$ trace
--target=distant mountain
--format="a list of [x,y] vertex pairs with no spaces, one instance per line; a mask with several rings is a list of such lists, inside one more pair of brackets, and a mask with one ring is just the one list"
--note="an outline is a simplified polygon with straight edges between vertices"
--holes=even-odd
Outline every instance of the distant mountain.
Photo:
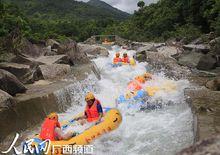
[[115,15],[123,19],[127,18],[131,15],[118,9],[113,7],[105,2],[100,0],[91,0],[88,2],[86,3],[88,4],[95,7],[101,8],[108,11],[113,15]]
[[91,1],[88,3],[80,2],[73,0],[4,0],[2,1],[14,3],[20,7],[28,16],[32,16],[36,17],[40,14],[41,18],[50,19],[65,18],[84,19],[88,20],[89,19],[101,19],[110,18],[118,20],[126,19],[129,15],[126,13],[112,7],[106,3],[99,1]]

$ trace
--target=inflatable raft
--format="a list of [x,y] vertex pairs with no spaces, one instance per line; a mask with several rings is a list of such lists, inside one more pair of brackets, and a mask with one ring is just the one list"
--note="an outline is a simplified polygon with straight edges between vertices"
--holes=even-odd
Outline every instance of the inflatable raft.
[[136,62],[134,58],[130,58],[130,63],[122,63],[124,62],[113,63],[111,64],[113,68],[114,67],[119,67],[125,65],[135,66],[136,64]]
[[126,103],[128,108],[137,108],[151,110],[162,108],[162,104],[160,103],[155,104],[149,103],[147,101],[148,98],[153,97],[156,93],[160,91],[171,92],[176,91],[176,86],[173,82],[169,81],[166,81],[164,84],[159,87],[157,86],[147,86],[143,89],[136,91],[132,92],[130,91],[124,94],[119,96],[116,100],[117,105]]
[[[55,153],[53,152],[57,152],[54,154],[58,155],[62,154],[63,147],[68,146],[66,145],[73,146],[86,145],[90,143],[94,140],[101,136],[118,128],[122,120],[122,117],[120,112],[118,111],[120,110],[109,108],[103,108],[104,113],[103,120],[102,122],[98,124],[91,127],[80,134],[68,140],[52,141],[49,147],[48,152],[43,152],[51,155]],[[41,145],[39,145],[43,142],[37,136],[34,140],[33,144],[38,150],[42,150],[45,146],[46,145],[45,143]],[[69,127],[74,121],[74,119],[72,119],[67,122],[69,123],[65,122],[62,126],[62,128],[63,130]],[[35,153],[36,155],[36,150]]]

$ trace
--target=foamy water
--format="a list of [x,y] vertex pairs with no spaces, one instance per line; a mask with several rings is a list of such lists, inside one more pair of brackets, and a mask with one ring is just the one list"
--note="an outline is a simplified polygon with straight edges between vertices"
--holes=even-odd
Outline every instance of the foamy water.
[[[160,102],[164,105],[171,103],[169,106],[165,106],[161,109],[150,111],[140,111],[136,109],[128,109],[127,106],[119,106],[119,110],[121,111],[123,118],[122,123],[118,129],[101,137],[93,142],[94,148],[94,154],[101,155],[105,154],[107,155],[116,154],[120,155],[127,154],[131,155],[142,154],[174,154],[183,148],[193,143],[193,133],[192,128],[193,120],[193,116],[189,107],[185,102],[184,94],[183,93],[184,89],[190,86],[188,80],[182,80],[176,81],[166,78],[163,73],[154,73],[153,80],[147,83],[149,86],[160,86],[167,87],[167,85],[172,85],[172,89],[164,89],[156,93],[154,97],[149,98],[148,102]],[[87,80],[78,84],[80,87],[86,84],[86,86],[77,93],[72,94],[78,99],[79,105],[71,107],[67,112],[60,115],[62,120],[70,119],[73,115],[83,111],[85,107],[84,95],[88,91],[93,91],[104,107],[115,107],[116,105],[115,99],[120,95],[124,93],[128,82],[132,80],[135,76],[145,73],[148,65],[147,63],[137,63],[136,67],[128,66],[123,66],[115,68],[112,68],[110,64],[116,51],[127,52],[130,57],[136,52],[134,51],[127,51],[115,46],[112,51],[109,51],[111,55],[107,58],[98,58],[94,60],[101,72],[102,79],[98,81],[91,75]],[[69,129],[79,131],[84,128],[79,125],[75,125]]]

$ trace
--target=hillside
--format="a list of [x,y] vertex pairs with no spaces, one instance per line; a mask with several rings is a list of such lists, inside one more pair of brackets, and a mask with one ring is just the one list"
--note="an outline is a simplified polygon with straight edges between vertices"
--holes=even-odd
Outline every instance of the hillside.
[[113,7],[112,6],[108,4],[103,1],[99,0],[91,0],[88,2],[86,3],[88,4],[95,7],[101,8],[105,10],[108,10],[110,14],[111,12],[112,16],[114,14],[121,18],[122,19],[124,19],[130,16],[131,15],[118,9]]
[[17,1],[11,0],[3,0],[6,2],[10,2],[14,4],[19,6],[23,11],[24,9],[25,14],[30,17],[39,17],[47,19],[55,19],[66,18],[71,19],[69,18],[80,19],[88,19],[86,20],[92,19],[96,19],[111,18],[117,20],[126,19],[129,15],[125,13],[110,6],[106,7],[104,7],[97,5],[93,5],[82,2],[80,2],[72,0],[61,0],[63,1],[57,0],[15,0]]

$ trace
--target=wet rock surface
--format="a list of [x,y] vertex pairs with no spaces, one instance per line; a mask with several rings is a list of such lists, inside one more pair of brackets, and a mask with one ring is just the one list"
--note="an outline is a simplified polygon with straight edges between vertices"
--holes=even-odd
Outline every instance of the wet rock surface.
[[18,93],[23,93],[27,90],[25,86],[12,74],[4,70],[0,69],[0,89],[4,91],[13,96],[17,94]]
[[202,88],[193,89],[189,89],[185,91],[185,95],[189,97],[195,109],[198,119],[198,131],[199,139],[202,139],[208,137],[212,135],[220,132],[220,91],[212,91],[204,87],[200,87]]
[[16,102],[13,98],[12,96],[5,92],[1,90],[0,91],[0,109],[8,109],[13,107],[14,105],[15,107]]
[[218,78],[216,78],[207,82],[206,85],[207,88],[214,91],[220,91],[220,77]]
[[97,56],[108,56],[109,54],[108,50],[105,48],[101,46],[95,45],[79,44],[78,43],[79,49],[79,51],[82,52],[86,53],[90,55]]
[[0,69],[3,69],[11,73],[17,77],[21,82],[25,84],[28,83],[32,83],[33,81],[32,70],[29,65],[20,64],[16,63],[0,63]]
[[220,152],[220,134],[216,135],[215,135],[209,138],[207,138],[203,140],[198,142],[194,145],[181,151],[180,153],[177,153],[177,155],[218,155]]
[[37,74],[37,77],[43,77],[44,80],[50,80],[61,79],[63,77],[67,76],[69,73],[70,75],[71,69],[69,65],[59,64],[52,64],[50,65],[39,65],[38,70],[36,74]]

